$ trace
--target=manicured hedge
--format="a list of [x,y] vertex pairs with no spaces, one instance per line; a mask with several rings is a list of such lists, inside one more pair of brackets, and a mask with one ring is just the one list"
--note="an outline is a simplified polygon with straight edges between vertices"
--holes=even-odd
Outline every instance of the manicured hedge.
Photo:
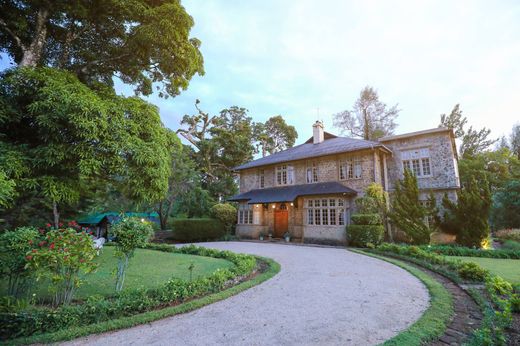
[[432,245],[426,246],[420,246],[423,250],[434,253],[449,256],[455,256],[478,257],[494,258],[511,259],[520,259],[520,250],[515,250],[497,249],[493,250],[475,249],[461,246],[451,245]]
[[347,236],[349,243],[349,245],[357,247],[373,247],[380,244],[383,239],[384,233],[384,227],[381,223],[381,217],[377,214],[355,214],[351,216],[352,225],[347,226]]
[[381,217],[377,214],[352,214],[351,219],[352,223],[356,225],[380,225],[382,224]]
[[175,240],[189,242],[218,240],[226,234],[226,228],[224,224],[217,219],[207,218],[192,218],[190,219],[174,219],[170,222],[170,226],[173,232],[171,237]]
[[173,278],[155,289],[140,289],[126,290],[111,298],[103,297],[92,297],[82,304],[64,306],[54,309],[47,307],[31,307],[18,310],[14,308],[10,311],[3,311],[0,315],[0,338],[4,340],[41,333],[51,332],[81,325],[87,325],[133,315],[167,306],[178,304],[190,299],[219,291],[223,289],[227,283],[239,276],[248,276],[256,266],[256,260],[254,256],[248,255],[193,246],[193,245],[177,248],[168,245],[150,244],[144,248],[170,252],[196,255],[227,259],[236,265],[228,269],[219,269],[209,276],[189,281]]

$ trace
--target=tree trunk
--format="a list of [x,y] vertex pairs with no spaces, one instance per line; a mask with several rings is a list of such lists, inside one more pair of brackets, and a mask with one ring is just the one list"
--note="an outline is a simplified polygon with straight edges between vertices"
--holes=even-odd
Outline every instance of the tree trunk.
[[23,50],[23,55],[21,60],[19,64],[20,67],[36,67],[38,63],[41,59],[41,57],[46,40],[47,36],[47,22],[49,13],[47,9],[40,9],[38,12],[35,25],[35,34],[33,40],[29,46]]
[[57,230],[59,227],[59,216],[60,216],[58,211],[57,202],[55,201],[53,201],[53,212],[54,222],[54,226]]
[[368,115],[366,109],[363,109],[364,124],[363,126],[364,138],[365,140],[369,140],[370,139],[369,128],[369,122]]

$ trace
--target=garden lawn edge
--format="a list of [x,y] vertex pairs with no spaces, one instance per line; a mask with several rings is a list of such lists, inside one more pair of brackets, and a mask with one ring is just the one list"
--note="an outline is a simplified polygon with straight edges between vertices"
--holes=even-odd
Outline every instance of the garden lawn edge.
[[71,328],[49,333],[47,333],[5,341],[4,345],[21,345],[37,343],[49,343],[70,340],[87,335],[96,334],[128,328],[179,314],[188,312],[230,297],[270,279],[280,271],[280,264],[271,259],[258,256],[254,256],[257,260],[261,260],[267,264],[267,270],[251,279],[217,293],[212,294],[174,306],[125,317],[84,326]]
[[421,270],[400,260],[370,253],[356,249],[347,249],[350,251],[363,255],[370,256],[393,264],[407,271],[419,279],[428,289],[430,296],[430,305],[423,314],[416,322],[400,333],[381,344],[386,346],[397,345],[419,345],[436,340],[443,335],[454,313],[453,308],[453,299],[451,295],[444,286],[432,277]]

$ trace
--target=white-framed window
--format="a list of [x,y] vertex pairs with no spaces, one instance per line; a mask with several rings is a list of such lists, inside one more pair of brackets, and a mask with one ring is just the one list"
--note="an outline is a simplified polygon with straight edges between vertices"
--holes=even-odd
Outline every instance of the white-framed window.
[[427,177],[432,175],[431,162],[430,153],[428,148],[424,148],[420,149],[408,150],[402,152],[402,157],[403,171],[407,169],[411,171],[412,173],[418,177]]
[[290,165],[281,165],[276,167],[275,172],[276,181],[277,185],[290,185],[294,184],[294,167]]
[[260,169],[259,172],[259,188],[264,188],[265,186],[265,171],[262,169]]
[[316,162],[312,162],[311,164],[307,166],[306,175],[306,179],[307,183],[313,183],[318,182],[318,166]]
[[346,160],[341,162],[340,161],[339,170],[339,174],[340,180],[357,179],[362,178],[362,162],[360,158],[350,158]]
[[239,206],[237,223],[240,224],[253,224],[253,206],[249,204],[240,204]]
[[340,198],[319,198],[314,199],[307,199],[304,204],[306,209],[306,225],[326,226],[330,225],[332,226],[341,225],[345,225],[347,220],[346,215],[345,200]]
[[[428,199],[426,200],[419,200],[419,203],[425,208],[429,211],[433,208],[435,208],[435,201],[431,201]],[[434,216],[429,213],[426,217],[424,221],[428,227],[433,227],[434,223],[435,223]]]

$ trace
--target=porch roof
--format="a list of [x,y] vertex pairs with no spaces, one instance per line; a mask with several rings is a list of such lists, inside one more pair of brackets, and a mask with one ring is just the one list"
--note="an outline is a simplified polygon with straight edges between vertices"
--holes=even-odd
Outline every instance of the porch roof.
[[248,201],[248,204],[285,202],[293,202],[297,197],[302,196],[333,194],[341,194],[351,196],[357,195],[356,191],[343,185],[338,182],[323,182],[321,183],[317,183],[268,188],[252,190],[241,194],[236,195],[228,199],[230,201]]

